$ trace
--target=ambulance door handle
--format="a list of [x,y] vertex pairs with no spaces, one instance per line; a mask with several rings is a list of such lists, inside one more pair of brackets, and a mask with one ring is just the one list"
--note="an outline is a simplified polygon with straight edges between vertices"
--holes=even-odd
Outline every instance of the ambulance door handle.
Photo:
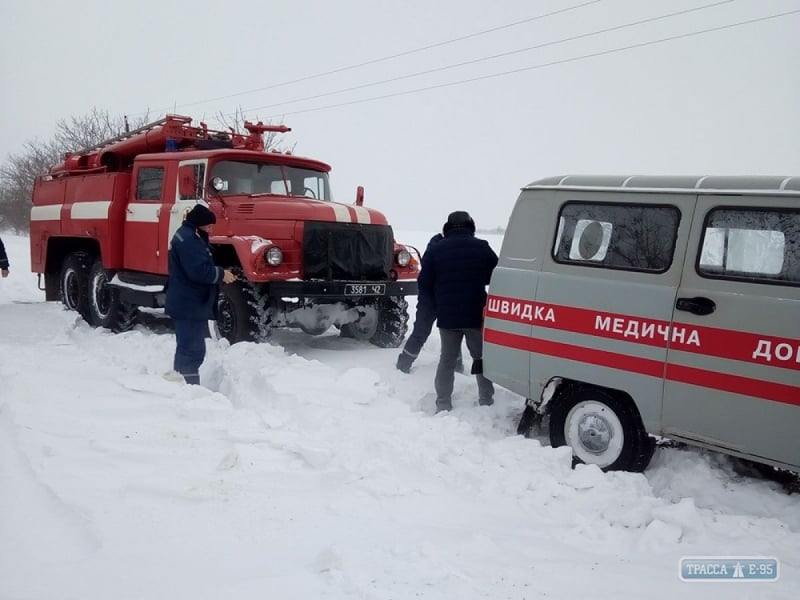
[[696,297],[692,298],[677,298],[676,307],[678,310],[690,312],[697,315],[707,315],[713,313],[716,308],[714,301],[705,297]]

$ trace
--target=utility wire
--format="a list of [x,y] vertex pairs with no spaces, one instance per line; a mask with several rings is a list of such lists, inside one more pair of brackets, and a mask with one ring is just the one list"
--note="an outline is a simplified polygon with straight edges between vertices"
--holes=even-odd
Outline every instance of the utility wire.
[[294,111],[272,116],[266,118],[277,118],[285,116],[313,112],[406,95],[489,79],[522,72],[578,61],[594,57],[602,56],[662,43],[691,37],[756,23],[800,13],[800,9],[794,10],[753,19],[654,40],[612,49],[554,61],[507,71],[446,83],[419,88],[330,105]]
[[[241,112],[247,113],[293,103],[325,97],[411,78],[505,57],[546,47],[565,43],[631,27],[706,9],[733,2],[734,0],[722,0],[710,4],[632,22],[582,34],[538,44],[524,48],[484,57],[395,77],[318,94],[247,109]],[[235,115],[227,115],[231,118]]]
[[[589,5],[598,3],[604,0],[591,0],[584,3],[495,27],[468,34],[463,36],[394,54],[339,68],[267,86],[186,103],[176,104],[182,108],[216,101],[268,90],[314,79],[402,57],[440,47],[509,28],[582,8]],[[149,111],[157,114],[166,110],[174,109],[175,104],[155,111]],[[129,113],[130,117],[145,113]]]

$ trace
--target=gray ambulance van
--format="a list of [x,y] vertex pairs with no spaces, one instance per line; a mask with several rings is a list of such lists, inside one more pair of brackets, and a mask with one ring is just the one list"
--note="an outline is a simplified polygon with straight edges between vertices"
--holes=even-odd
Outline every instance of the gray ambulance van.
[[571,445],[575,460],[596,465],[605,470],[644,470],[652,457],[654,434],[785,469],[800,471],[800,177],[568,176],[539,180],[523,188],[510,217],[497,266],[490,283],[484,330],[484,374],[491,380],[529,399],[519,430],[524,431],[537,416],[547,416],[552,446]]

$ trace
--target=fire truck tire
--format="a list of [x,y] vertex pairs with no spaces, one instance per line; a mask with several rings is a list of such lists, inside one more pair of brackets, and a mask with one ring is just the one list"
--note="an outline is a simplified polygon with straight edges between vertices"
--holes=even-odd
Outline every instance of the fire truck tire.
[[135,306],[128,305],[120,300],[118,288],[108,285],[109,279],[109,273],[104,269],[101,259],[97,257],[90,271],[88,285],[88,309],[89,317],[86,321],[95,326],[110,329],[115,332],[128,331],[133,327],[137,310]]
[[595,464],[604,471],[618,470],[640,472],[646,468],[652,456],[654,447],[631,401],[621,395],[600,387],[588,386],[578,386],[570,388],[552,403],[549,428],[551,445],[555,447],[570,445],[573,451],[573,464],[583,463]]
[[397,348],[403,343],[408,327],[407,323],[409,318],[408,311],[408,304],[405,298],[401,296],[387,297],[380,300],[378,304],[378,321],[376,331],[369,341],[376,346],[383,348]]
[[238,272],[239,279],[233,283],[221,285],[218,300],[217,328],[220,336],[225,338],[232,344],[243,341],[262,342],[269,338],[271,331],[271,318],[267,302],[267,298],[259,294],[253,286],[244,278],[242,273]]
[[59,277],[59,298],[67,309],[77,311],[85,320],[89,321],[89,310],[88,277],[90,261],[89,254],[82,252],[77,252],[68,255],[63,261]]

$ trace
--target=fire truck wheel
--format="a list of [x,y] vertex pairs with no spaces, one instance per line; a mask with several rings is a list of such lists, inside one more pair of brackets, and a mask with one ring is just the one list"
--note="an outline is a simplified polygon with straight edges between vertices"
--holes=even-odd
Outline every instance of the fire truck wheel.
[[376,331],[370,339],[371,343],[382,348],[397,348],[403,343],[408,327],[408,303],[403,296],[382,298],[378,304],[378,321]]
[[550,440],[553,447],[568,445],[573,449],[573,463],[595,464],[604,471],[620,470],[640,472],[645,469],[652,454],[652,443],[632,403],[626,398],[603,388],[587,386],[575,386],[561,393],[552,405],[550,419]]
[[127,305],[120,300],[118,288],[108,285],[109,279],[109,274],[103,267],[101,259],[97,257],[89,274],[88,293],[89,299],[88,306],[89,318],[87,319],[92,325],[107,328],[118,333],[129,330],[133,327],[137,309],[133,306]]
[[67,256],[62,264],[59,279],[59,295],[60,299],[67,309],[77,311],[85,320],[89,321],[88,275],[90,259],[87,253],[77,252]]
[[217,328],[220,336],[225,338],[232,344],[244,341],[250,341],[259,342],[264,341],[269,337],[271,326],[270,312],[265,298],[260,296],[252,285],[244,277],[240,271],[238,281],[220,286],[218,301]]

